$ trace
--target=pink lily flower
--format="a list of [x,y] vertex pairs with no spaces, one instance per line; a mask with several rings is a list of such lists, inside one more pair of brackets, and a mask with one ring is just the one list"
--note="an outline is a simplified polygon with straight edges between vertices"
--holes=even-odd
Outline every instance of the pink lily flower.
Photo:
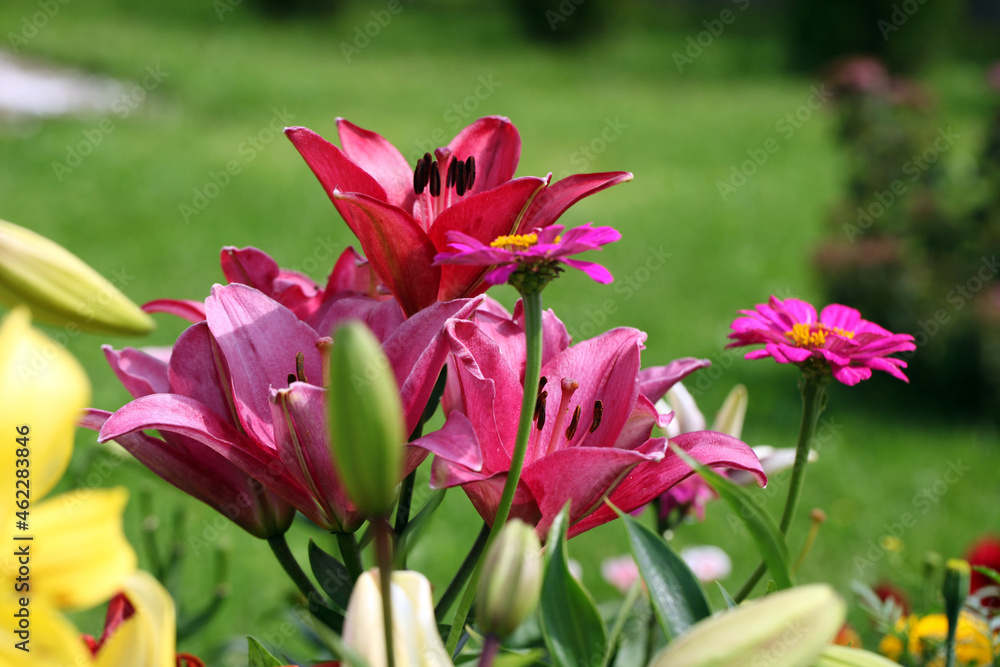
[[454,231],[447,233],[448,251],[435,255],[435,264],[440,265],[454,264],[495,267],[486,274],[484,280],[489,285],[504,284],[520,266],[535,264],[543,266],[553,266],[562,263],[582,271],[599,283],[608,284],[614,281],[611,273],[604,267],[595,263],[570,258],[571,255],[592,250],[599,250],[603,245],[620,240],[622,234],[610,227],[593,228],[588,223],[563,234],[564,226],[552,225],[529,234],[501,236],[487,245],[462,232]]
[[337,123],[342,149],[330,144],[313,131],[298,126],[284,130],[322,185],[338,211],[359,240],[367,259],[409,316],[437,301],[476,296],[488,287],[483,282],[485,267],[433,264],[436,255],[447,250],[447,232],[459,231],[487,244],[498,237],[549,226],[578,200],[633,177],[629,172],[615,172],[573,175],[550,185],[551,175],[545,179],[534,177],[513,178],[520,155],[520,136],[507,118],[494,116],[479,119],[461,131],[447,146],[428,153],[413,168],[393,145],[377,134],[338,118]]
[[[252,287],[293,311],[299,318],[317,328],[333,301],[344,296],[366,296],[379,300],[391,298],[381,288],[378,278],[368,263],[350,246],[338,258],[323,289],[305,274],[280,268],[275,260],[264,252],[254,247],[238,248],[227,246],[221,250],[220,261],[223,273],[229,284],[238,283]],[[161,299],[145,303],[142,308],[146,313],[169,313],[195,323],[206,319],[203,301]]]
[[[364,519],[354,509],[338,479],[329,448],[324,378],[324,351],[334,342],[300,319],[296,313],[261,292],[242,284],[214,287],[204,306],[206,320],[193,325],[180,336],[167,360],[137,350],[104,348],[110,364],[135,399],[112,414],[91,409],[87,426],[100,428],[100,441],[116,440],[164,479],[228,515],[236,497],[240,509],[233,520],[259,536],[258,522],[238,520],[257,511],[257,502],[243,507],[238,499],[248,496],[235,486],[266,488],[263,498],[273,499],[289,522],[295,507],[323,529],[342,531],[356,529]],[[450,348],[442,332],[446,319],[471,316],[481,299],[436,304],[406,321],[397,303],[349,295],[328,302],[318,331],[328,332],[345,319],[361,319],[376,333],[391,364],[400,388],[408,432],[418,423]],[[407,448],[403,475],[410,473],[434,448]],[[436,451],[446,457],[463,460],[463,453],[442,442]],[[145,435],[143,430],[159,430],[161,438]]]
[[910,334],[894,334],[876,324],[861,318],[858,310],[834,303],[824,308],[818,318],[814,307],[809,303],[795,299],[782,300],[772,296],[767,304],[758,304],[755,311],[740,311],[744,316],[733,321],[730,348],[764,343],[765,348],[746,353],[745,359],[772,357],[779,363],[791,363],[825,372],[829,370],[835,379],[847,385],[853,385],[872,376],[872,370],[881,370],[905,382],[909,380],[900,369],[908,367],[905,361],[887,355],[917,349]]
[[[668,446],[667,438],[650,438],[653,425],[665,426],[671,415],[660,416],[653,403],[675,383],[707,362],[695,359],[680,359],[669,365],[640,371],[640,354],[646,334],[623,327],[570,347],[566,328],[550,311],[543,315],[542,385],[537,399],[535,421],[510,515],[533,525],[542,537],[567,501],[571,501],[569,536],[574,536],[617,517],[604,502],[605,498],[625,512],[635,511],[693,472]],[[451,410],[443,429],[414,442],[418,446],[437,446],[437,440],[452,439],[463,444],[473,462],[435,457],[430,482],[436,489],[461,485],[484,520],[492,522],[511,461],[523,391],[524,353],[523,315],[519,304],[512,319],[480,309],[475,322],[452,320],[445,325],[451,343],[455,369],[450,378],[459,388],[446,392],[445,408]],[[763,485],[766,481],[756,457],[746,444],[725,434],[704,431],[682,435],[670,440],[707,465],[749,470]]]

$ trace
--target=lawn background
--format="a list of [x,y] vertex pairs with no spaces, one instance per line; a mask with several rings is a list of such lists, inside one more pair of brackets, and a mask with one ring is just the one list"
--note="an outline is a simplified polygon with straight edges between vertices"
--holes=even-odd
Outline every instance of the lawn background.
[[[799,411],[795,370],[722,351],[733,314],[774,294],[823,301],[809,263],[814,246],[827,233],[826,212],[844,184],[846,162],[834,143],[832,109],[826,103],[788,136],[776,124],[813,98],[817,81],[786,74],[768,8],[753,6],[680,72],[673,59],[703,27],[666,7],[623,4],[603,34],[579,45],[551,49],[525,40],[500,5],[445,2],[403,4],[404,9],[347,62],[343,47],[383,4],[350,4],[329,20],[266,22],[245,2],[219,18],[210,2],[189,1],[141,6],[107,0],[69,1],[20,50],[23,56],[111,75],[134,87],[152,67],[168,74],[129,114],[0,123],[0,218],[30,227],[67,246],[106,276],[125,276],[124,291],[137,303],[163,297],[202,299],[221,277],[217,256],[222,245],[260,246],[286,267],[301,269],[320,281],[351,236],[301,158],[285,138],[261,133],[272,123],[308,126],[335,142],[338,115],[383,134],[409,156],[436,134],[446,139],[481,114],[508,115],[524,141],[519,176],[629,169],[636,179],[577,204],[561,222],[614,224],[625,237],[596,257],[618,277],[617,284],[605,288],[572,271],[545,291],[545,301],[576,334],[632,325],[649,333],[644,364],[661,364],[680,356],[710,357],[718,370],[693,383],[709,418],[734,383],[747,383],[751,400],[744,437],[751,444],[793,445]],[[804,536],[809,508],[822,507],[830,518],[798,580],[829,580],[848,597],[850,580],[911,579],[926,550],[957,557],[976,536],[1000,526],[996,429],[933,412],[891,412],[872,399],[860,405],[843,386],[832,388],[825,441],[810,472],[791,543],[794,553]],[[63,490],[97,479],[100,486],[124,484],[134,491],[126,516],[130,540],[140,546],[138,490],[153,489],[159,523],[168,528],[175,507],[186,507],[189,539],[178,603],[188,611],[201,605],[213,580],[209,547],[229,544],[233,592],[219,616],[179,647],[222,664],[239,664],[219,655],[221,643],[254,633],[305,659],[312,656],[299,632],[285,640],[286,607],[295,592],[263,545],[231,525],[211,524],[216,516],[129,461],[106,471],[115,460],[82,431]],[[986,107],[981,64],[956,58],[933,65],[924,78],[938,91],[942,125],[954,125],[961,138],[947,157],[950,177],[959,178],[971,163]],[[410,562],[443,587],[475,535],[479,520],[460,491],[452,491]],[[99,345],[170,345],[185,325],[159,315],[157,332],[142,341],[79,335],[68,342],[94,381],[94,406],[113,410],[129,399],[105,364]],[[734,591],[758,559],[746,535],[733,528],[727,508],[716,503],[704,523],[680,528],[673,544],[719,543],[734,557],[735,569],[724,585]],[[621,527],[611,523],[572,541],[571,556],[583,564],[585,583],[600,601],[617,595],[598,574],[601,559],[626,551]],[[772,136],[780,147],[736,192],[723,199],[717,185]],[[113,128],[71,172],[58,174],[52,166],[109,120]],[[234,159],[242,170],[195,216],[181,212]],[[916,496],[957,463],[971,467],[924,512]],[[918,520],[901,538],[902,551],[860,562],[882,550],[884,533],[908,511]],[[0,25],[16,33],[40,4],[17,2],[0,5]],[[301,557],[309,536],[330,547],[333,539],[298,525],[289,539]],[[670,254],[657,271],[640,269],[653,250]],[[778,480],[763,495],[778,508],[786,487]],[[100,612],[79,616],[82,630],[97,631]],[[511,307],[513,292],[498,290],[496,296]],[[933,395],[935,387],[913,385],[909,391]],[[877,376],[874,387],[895,381]]]

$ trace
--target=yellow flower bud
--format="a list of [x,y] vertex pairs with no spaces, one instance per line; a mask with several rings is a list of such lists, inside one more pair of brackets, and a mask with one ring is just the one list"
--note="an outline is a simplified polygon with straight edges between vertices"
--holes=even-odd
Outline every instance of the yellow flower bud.
[[898,667],[898,664],[870,651],[842,646],[831,645],[826,647],[819,658],[811,667]]
[[391,511],[402,466],[403,446],[406,439],[401,401],[393,371],[376,338],[367,327],[358,322],[349,322],[336,331],[331,355],[328,406],[332,452],[339,475],[351,501],[363,513],[373,516],[387,516]]
[[58,244],[28,229],[0,220],[0,302],[12,306],[23,303],[30,307],[36,320],[59,326],[72,323],[87,331],[115,335],[139,335],[148,333],[155,327],[152,319],[127,298],[112,284],[83,261]]
[[477,609],[478,623],[485,632],[501,639],[511,634],[538,605],[543,575],[543,567],[540,542],[533,528],[516,518],[505,525],[487,555],[477,597]]
[[778,592],[699,622],[670,644],[653,661],[650,667],[756,667],[761,664],[770,667],[798,667],[812,664],[837,633],[846,616],[846,605],[829,585],[813,584]]

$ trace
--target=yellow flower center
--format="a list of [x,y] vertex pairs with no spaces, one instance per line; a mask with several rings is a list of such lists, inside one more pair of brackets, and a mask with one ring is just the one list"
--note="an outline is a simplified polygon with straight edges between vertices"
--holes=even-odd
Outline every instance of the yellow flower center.
[[850,339],[854,338],[854,332],[843,329],[839,327],[829,327],[825,325],[816,323],[814,324],[796,323],[790,331],[785,332],[785,336],[789,338],[792,343],[798,347],[822,347],[825,343],[827,334],[832,333],[840,335]]
[[494,248],[499,248],[511,251],[521,250],[525,250],[537,244],[538,240],[537,234],[532,233],[521,235],[508,235],[500,236],[489,245]]

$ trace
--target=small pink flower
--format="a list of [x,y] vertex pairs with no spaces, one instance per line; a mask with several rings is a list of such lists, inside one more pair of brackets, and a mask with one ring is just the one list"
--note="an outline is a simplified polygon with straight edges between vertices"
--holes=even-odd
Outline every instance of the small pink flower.
[[624,555],[603,560],[601,566],[601,574],[603,579],[613,586],[623,594],[627,593],[639,578],[639,572],[638,567],[634,559],[631,555]]
[[603,245],[620,240],[621,234],[612,227],[592,227],[588,223],[564,233],[564,226],[552,225],[529,234],[500,236],[488,245],[462,232],[450,231],[447,236],[449,250],[435,255],[435,265],[458,264],[496,267],[485,275],[485,282],[494,285],[505,283],[519,267],[531,264],[552,266],[558,261],[580,270],[599,283],[608,284],[614,280],[608,269],[595,263],[568,258],[572,255],[591,250],[599,250]]
[[728,347],[764,344],[766,348],[746,353],[745,359],[757,359],[770,356],[780,363],[795,363],[806,369],[823,372],[829,367],[834,378],[850,386],[871,377],[872,370],[882,370],[903,381],[909,381],[900,369],[907,366],[905,361],[887,356],[897,352],[916,350],[912,335],[894,334],[876,324],[862,319],[858,310],[837,304],[826,306],[818,317],[812,304],[796,299],[781,300],[772,296],[767,304],[758,304],[755,311],[741,310],[742,316],[733,321],[730,338],[734,340]]
[[680,553],[681,557],[699,580],[703,582],[709,582],[723,579],[731,573],[732,563],[730,557],[720,547],[709,545],[704,546],[695,546],[684,548]]

